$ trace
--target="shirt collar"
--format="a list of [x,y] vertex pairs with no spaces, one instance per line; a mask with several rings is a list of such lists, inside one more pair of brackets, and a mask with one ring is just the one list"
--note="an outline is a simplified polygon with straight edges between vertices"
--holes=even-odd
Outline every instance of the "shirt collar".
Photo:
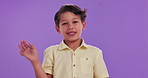
[[[64,43],[64,41],[63,39],[59,46],[59,50],[71,49]],[[88,45],[86,44],[85,43],[83,39],[82,38],[82,42],[81,46],[77,47],[80,48],[88,48]]]

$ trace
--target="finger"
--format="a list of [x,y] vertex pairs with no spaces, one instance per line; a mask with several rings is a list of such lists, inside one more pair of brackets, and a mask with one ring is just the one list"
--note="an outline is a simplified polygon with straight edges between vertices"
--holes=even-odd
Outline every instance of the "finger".
[[25,47],[28,48],[29,46],[26,41],[25,39],[23,42]]
[[23,52],[24,51],[26,51],[22,48],[21,44],[18,44],[19,49]]
[[21,41],[21,45],[24,50],[26,49],[24,42],[25,41]]
[[23,55],[24,57],[24,51],[23,53],[20,49],[19,52],[22,57]]
[[29,43],[31,49],[35,49],[35,46],[33,44]]

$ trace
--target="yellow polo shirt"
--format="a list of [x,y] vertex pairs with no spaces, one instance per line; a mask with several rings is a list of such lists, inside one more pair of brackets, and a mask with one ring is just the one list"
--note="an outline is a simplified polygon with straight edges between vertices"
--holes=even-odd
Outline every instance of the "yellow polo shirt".
[[71,49],[62,41],[60,45],[57,45],[51,46],[46,49],[45,50],[44,54],[44,58],[42,66],[45,72],[49,74],[52,74],[54,78],[105,78],[109,77],[107,69],[105,63],[103,59],[102,52],[100,49],[90,45],[86,45],[83,39],[83,41],[80,47],[79,47],[74,51]]

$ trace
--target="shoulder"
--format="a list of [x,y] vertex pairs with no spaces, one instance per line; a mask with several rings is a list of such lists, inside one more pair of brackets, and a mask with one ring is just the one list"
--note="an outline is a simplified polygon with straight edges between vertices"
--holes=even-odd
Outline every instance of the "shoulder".
[[47,51],[53,49],[59,48],[57,47],[60,45],[53,45],[48,47],[44,50]]
[[88,48],[92,51],[90,52],[101,53],[102,53],[102,50],[99,48],[95,46],[89,45],[88,44]]
[[59,45],[53,45],[48,47],[44,50],[44,54],[45,53],[53,52],[58,49]]

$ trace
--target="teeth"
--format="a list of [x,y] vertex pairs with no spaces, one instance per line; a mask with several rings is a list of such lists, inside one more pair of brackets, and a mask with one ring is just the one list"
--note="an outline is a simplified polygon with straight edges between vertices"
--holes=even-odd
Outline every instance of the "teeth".
[[72,35],[76,33],[67,33]]

